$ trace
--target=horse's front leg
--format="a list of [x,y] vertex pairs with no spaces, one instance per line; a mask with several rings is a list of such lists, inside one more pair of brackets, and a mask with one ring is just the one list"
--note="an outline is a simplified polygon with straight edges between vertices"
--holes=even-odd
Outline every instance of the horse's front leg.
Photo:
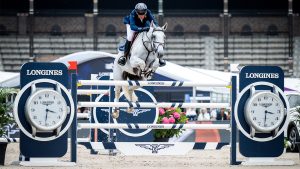
[[139,71],[135,72],[137,74],[135,75],[142,76],[142,71],[144,71],[146,66],[145,61],[137,57],[135,57],[131,56],[130,60],[130,64],[132,68],[138,68],[136,69]]
[[[119,102],[121,87],[122,86],[115,86],[115,95],[114,102]],[[119,117],[119,113],[120,111],[119,107],[113,107],[112,110],[112,117],[116,119],[117,118]]]
[[145,75],[145,77],[148,79],[146,80],[151,80],[153,75],[159,66],[159,60],[160,59],[156,58],[152,66],[152,67],[149,68]]

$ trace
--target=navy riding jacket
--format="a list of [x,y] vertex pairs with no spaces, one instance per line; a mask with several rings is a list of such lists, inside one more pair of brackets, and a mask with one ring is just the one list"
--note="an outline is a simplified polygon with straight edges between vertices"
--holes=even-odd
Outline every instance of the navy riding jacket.
[[156,20],[152,14],[150,10],[147,9],[147,13],[145,17],[142,22],[138,17],[134,9],[128,16],[124,17],[123,22],[125,24],[130,24],[131,30],[139,32],[144,31],[144,29],[142,28],[149,27],[152,20],[156,26],[158,25]]

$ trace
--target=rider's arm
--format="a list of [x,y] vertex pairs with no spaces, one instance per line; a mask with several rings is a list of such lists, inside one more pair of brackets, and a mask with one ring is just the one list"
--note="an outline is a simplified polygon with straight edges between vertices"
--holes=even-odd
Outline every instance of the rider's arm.
[[139,32],[143,31],[143,28],[141,27],[136,26],[135,20],[134,16],[135,18],[135,11],[132,11],[130,15],[130,19],[129,17],[130,21],[130,26],[131,30]]

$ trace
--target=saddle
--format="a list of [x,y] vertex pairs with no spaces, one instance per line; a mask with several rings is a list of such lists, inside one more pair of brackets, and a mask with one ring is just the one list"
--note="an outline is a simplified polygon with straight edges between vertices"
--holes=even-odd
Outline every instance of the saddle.
[[[119,44],[118,50],[124,52],[125,49],[126,38],[124,37],[123,37],[125,40],[125,41],[121,41]],[[138,36],[139,32],[135,33],[134,32],[133,38],[131,44],[132,45],[134,41],[135,41],[137,36]]]

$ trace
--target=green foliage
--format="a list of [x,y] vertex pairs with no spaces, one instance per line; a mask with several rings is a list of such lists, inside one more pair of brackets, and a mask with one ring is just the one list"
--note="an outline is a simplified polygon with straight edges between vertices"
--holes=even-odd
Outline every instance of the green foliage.
[[8,112],[11,108],[11,103],[8,103],[6,99],[14,90],[13,89],[5,88],[0,88],[0,137],[1,137],[5,134],[5,130],[4,126],[5,126],[13,122],[13,118],[8,114]]
[[[159,111],[159,116],[157,122],[157,124],[186,124],[188,121],[188,119],[185,112],[182,112],[180,108],[170,108],[166,109],[160,108]],[[178,136],[185,130],[183,129],[155,129],[154,132],[154,137],[157,138],[169,138],[174,136]]]

